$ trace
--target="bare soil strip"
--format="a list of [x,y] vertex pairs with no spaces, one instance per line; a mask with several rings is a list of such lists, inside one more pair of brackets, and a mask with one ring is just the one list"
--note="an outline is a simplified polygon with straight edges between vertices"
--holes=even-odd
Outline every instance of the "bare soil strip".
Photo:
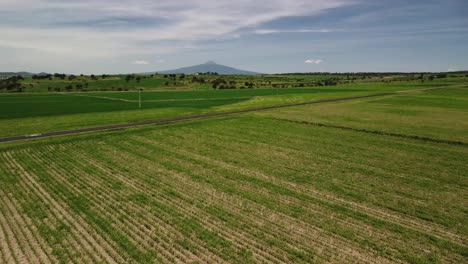
[[6,239],[2,242],[2,244],[6,243],[6,248],[3,244],[2,247],[5,247],[7,253],[6,256],[10,255],[9,260],[12,261],[19,263],[25,263],[27,262],[27,258],[20,246],[20,243],[16,237],[16,235],[14,231],[11,227],[6,217],[2,214],[0,214],[0,225],[4,230]]
[[8,200],[8,196],[6,194],[3,201],[1,198],[0,201],[5,204],[7,209],[9,209],[10,213],[9,219],[12,224],[12,228],[18,229],[18,236],[24,246],[25,244],[25,252],[28,258],[30,263],[50,263],[46,254],[42,249],[38,242],[34,237],[29,228],[29,227],[22,218],[24,217],[16,209],[14,202]]
[[230,111],[218,113],[212,113],[187,116],[144,121],[131,123],[110,125],[87,128],[50,132],[40,134],[17,136],[12,137],[0,138],[0,143],[19,141],[68,135],[72,135],[84,133],[103,131],[115,130],[133,127],[149,125],[158,125],[182,122],[201,119],[213,118],[245,113],[277,109],[298,106],[334,102],[371,98],[396,95],[409,93],[429,91],[429,90],[455,88],[463,87],[466,85],[454,85],[450,86],[434,87],[421,89],[390,92],[348,97],[329,99],[324,99],[307,102],[264,107]]

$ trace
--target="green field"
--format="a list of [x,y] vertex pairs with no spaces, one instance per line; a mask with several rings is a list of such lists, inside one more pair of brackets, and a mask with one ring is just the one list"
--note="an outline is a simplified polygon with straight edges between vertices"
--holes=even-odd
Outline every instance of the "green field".
[[38,76],[37,78],[25,77],[20,82],[19,89],[9,90],[2,86],[2,76],[0,76],[0,92],[16,91],[37,93],[44,92],[69,92],[102,91],[134,91],[141,88],[145,90],[183,90],[194,91],[213,90],[213,84],[217,81],[222,81],[223,87],[218,85],[216,89],[247,89],[270,88],[295,88],[332,86],[345,84],[368,83],[380,83],[384,84],[395,83],[411,83],[423,81],[427,86],[432,83],[468,81],[468,74],[456,73],[442,74],[444,78],[430,78],[441,74],[424,73],[421,78],[421,73],[322,73],[313,74],[295,74],[261,75],[248,76],[244,75],[161,75],[156,74],[146,75],[83,75],[60,75]]
[[55,131],[90,127],[95,126],[133,122],[162,118],[213,112],[219,112],[283,104],[305,102],[320,99],[362,95],[392,91],[408,90],[449,85],[464,84],[464,79],[449,79],[441,81],[434,81],[430,83],[412,82],[397,82],[391,83],[371,82],[347,84],[336,86],[305,88],[297,88],[214,90],[196,91],[192,90],[162,91],[142,91],[142,108],[138,109],[138,92],[98,92],[76,93],[8,93],[0,94],[0,137],[34,134]]
[[[294,107],[181,123],[4,144],[0,144],[0,263],[309,263],[468,263],[468,119],[468,87],[451,87],[442,89],[381,97]],[[136,92],[1,95],[1,134],[6,135],[28,133],[51,130],[125,121],[246,108],[327,98],[426,88],[439,84],[438,83],[366,83],[320,88],[282,90],[274,89],[211,91],[144,92],[144,109],[136,110]]]
[[322,105],[317,105],[300,108],[291,108],[261,113],[262,116],[276,119],[307,123],[315,125],[334,126],[338,125],[354,129],[405,135],[425,137],[444,140],[457,141],[468,143],[468,87],[460,88],[441,89],[419,93],[381,98],[358,100]]
[[[81,90],[92,91],[112,91],[127,90],[131,91],[140,88],[147,90],[212,90],[212,82],[217,79],[224,79],[229,85],[233,85],[237,88],[246,88],[245,83],[252,83],[254,88],[266,88],[274,86],[292,88],[297,86],[306,87],[332,78],[342,82],[348,82],[347,75],[325,75],[316,74],[312,75],[261,75],[257,76],[233,75],[228,76],[210,75],[192,76],[194,75],[176,75],[174,79],[167,75],[130,75],[136,77],[130,80],[126,80],[127,75],[97,76],[76,76],[72,78],[67,77],[63,78],[53,77],[49,79],[34,79],[28,76],[22,83],[23,92],[40,92],[55,91],[64,92],[68,90],[73,91]],[[370,75],[365,81],[373,81]],[[412,80],[413,76],[403,78],[405,79]],[[360,76],[356,76],[360,81],[364,81]],[[135,79],[139,76],[139,82]],[[396,76],[393,78],[400,78]]]
[[360,92],[359,90],[343,88],[320,89],[312,89],[292,90],[284,91],[273,89],[220,91],[203,91],[143,92],[142,109],[138,109],[138,94],[133,92],[92,93],[80,94],[71,93],[11,94],[0,95],[0,137],[48,132],[53,131],[119,123],[124,123],[184,115],[190,115],[211,112],[220,112],[232,109],[240,109],[288,102],[292,100],[297,101],[310,100],[320,98],[338,97]]
[[[337,103],[295,107],[237,116],[176,124],[0,145],[0,238],[0,263],[41,262],[85,263],[98,262],[136,263],[173,262],[288,263],[334,262],[347,263],[463,263],[468,261],[467,194],[468,183],[467,88],[448,89]],[[427,139],[442,139],[447,143],[432,142]],[[105,94],[110,97],[131,99],[117,95]]]

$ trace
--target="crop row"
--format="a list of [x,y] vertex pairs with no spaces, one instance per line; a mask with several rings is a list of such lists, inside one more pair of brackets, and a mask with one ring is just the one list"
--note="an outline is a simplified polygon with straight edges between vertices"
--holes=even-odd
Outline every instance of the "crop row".
[[229,118],[190,124],[132,131],[53,144],[39,144],[0,151],[0,263],[55,263],[59,262],[82,263],[185,263],[190,262],[215,263],[349,262],[371,263],[410,262],[464,262],[467,250],[467,229],[459,224],[465,219],[463,187],[466,183],[466,165],[463,161],[468,155],[468,151],[463,147],[392,138],[246,116],[242,118]]

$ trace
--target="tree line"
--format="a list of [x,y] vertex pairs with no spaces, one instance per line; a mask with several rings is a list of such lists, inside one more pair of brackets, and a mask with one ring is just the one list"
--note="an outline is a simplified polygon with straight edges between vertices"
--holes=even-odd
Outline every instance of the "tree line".
[[22,92],[23,90],[22,85],[20,81],[25,79],[21,76],[14,76],[4,79],[0,79],[0,90],[13,91]]

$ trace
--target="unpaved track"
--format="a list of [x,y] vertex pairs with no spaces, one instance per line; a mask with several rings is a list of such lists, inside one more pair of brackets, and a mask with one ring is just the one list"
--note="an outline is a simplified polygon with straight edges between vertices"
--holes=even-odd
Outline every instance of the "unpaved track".
[[0,138],[0,143],[20,141],[43,138],[68,135],[72,135],[91,132],[105,131],[114,130],[147,125],[157,125],[181,122],[189,121],[193,120],[227,116],[237,114],[269,110],[290,107],[323,103],[344,101],[351,100],[378,97],[397,95],[409,93],[421,92],[438,89],[456,88],[465,87],[467,85],[455,85],[451,86],[447,86],[426,88],[413,90],[409,90],[390,92],[348,97],[329,99],[324,99],[306,102],[280,105],[239,110],[230,111],[218,113],[213,113],[203,114],[181,117],[177,117],[145,121],[111,125],[69,130],[50,132],[39,134],[27,135],[10,137]]

